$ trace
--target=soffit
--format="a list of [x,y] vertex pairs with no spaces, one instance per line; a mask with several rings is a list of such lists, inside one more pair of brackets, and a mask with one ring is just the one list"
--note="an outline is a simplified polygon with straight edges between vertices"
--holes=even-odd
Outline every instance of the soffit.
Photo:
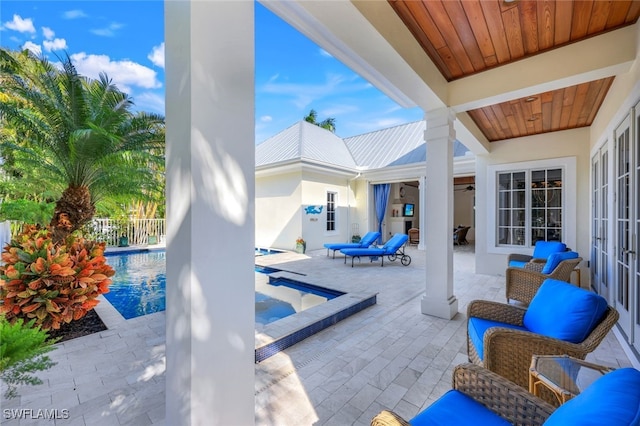
[[[627,0],[613,1],[576,0],[545,1],[525,0],[509,2],[501,0],[388,0],[389,4],[445,80],[451,84],[484,73],[541,55],[551,57],[551,52],[594,37],[601,37],[613,31],[635,24],[640,14],[640,2]],[[512,96],[507,100],[465,110],[488,140],[493,141],[591,125],[619,69],[609,65],[605,72],[581,74],[578,85],[570,78],[558,79],[554,85],[561,86],[549,91],[529,93],[525,96]],[[584,57],[609,54],[605,49],[583,51]],[[585,82],[587,74],[599,77]],[[550,75],[555,63],[549,62],[548,68]],[[499,97],[499,90],[493,92],[493,97]]]

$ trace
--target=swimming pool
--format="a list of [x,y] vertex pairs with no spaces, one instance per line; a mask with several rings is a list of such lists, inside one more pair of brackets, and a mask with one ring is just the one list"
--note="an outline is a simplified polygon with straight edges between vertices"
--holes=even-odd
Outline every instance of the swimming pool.
[[[139,251],[122,253],[108,253],[108,263],[116,271],[109,292],[103,295],[125,319],[129,319],[165,310],[166,264],[165,251]],[[281,279],[271,282],[266,274],[277,272],[276,268],[256,267],[255,282],[255,319],[257,328],[318,305],[343,294],[342,293],[290,280]]]

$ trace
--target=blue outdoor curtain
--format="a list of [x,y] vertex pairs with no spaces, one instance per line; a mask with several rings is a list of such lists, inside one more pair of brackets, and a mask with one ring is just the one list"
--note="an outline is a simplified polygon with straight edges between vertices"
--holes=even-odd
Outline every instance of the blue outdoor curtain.
[[390,184],[375,184],[373,189],[374,191],[374,199],[376,211],[378,222],[378,232],[380,233],[380,237],[378,239],[378,243],[381,244],[382,242],[382,223],[385,216],[386,209],[390,191]]

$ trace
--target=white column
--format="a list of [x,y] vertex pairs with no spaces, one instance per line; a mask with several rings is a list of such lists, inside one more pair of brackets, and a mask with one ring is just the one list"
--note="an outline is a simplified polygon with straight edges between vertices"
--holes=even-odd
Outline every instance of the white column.
[[254,119],[254,2],[183,1],[165,1],[167,206],[168,231],[167,248],[166,371],[166,425],[248,425],[254,422]]
[[426,292],[421,301],[422,313],[448,319],[454,318],[458,311],[458,302],[453,293],[453,244],[452,240],[453,222],[453,144],[455,140],[454,120],[456,115],[449,109],[441,109],[425,114],[427,124],[425,134],[427,159],[426,164],[426,190],[425,229],[424,236],[426,259]]
[[426,216],[427,207],[426,200],[426,181],[425,176],[421,176],[418,178],[419,186],[419,203],[418,207],[419,215],[419,223],[418,227],[420,230],[420,234],[419,243],[417,248],[420,250],[425,250],[425,246]]

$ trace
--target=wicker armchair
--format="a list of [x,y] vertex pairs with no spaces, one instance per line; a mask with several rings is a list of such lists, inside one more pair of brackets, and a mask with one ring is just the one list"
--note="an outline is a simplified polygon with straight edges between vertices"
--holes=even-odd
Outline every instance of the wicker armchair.
[[[554,411],[555,407],[536,397],[513,383],[494,373],[476,365],[470,364],[463,364],[455,367],[453,375],[453,389],[463,393],[484,406],[510,423],[521,425],[541,425]],[[374,417],[371,423],[372,426],[408,426],[411,424],[393,412],[385,410]]]
[[[475,364],[482,366],[502,376],[523,387],[528,389],[528,372],[533,354],[555,355],[566,354],[583,360],[589,352],[594,351],[618,320],[619,313],[609,305],[601,320],[584,340],[578,343],[571,342],[549,337],[520,329],[512,329],[498,326],[487,329],[483,336],[483,356],[481,360],[468,332],[467,344],[469,360]],[[481,318],[523,328],[526,308],[491,301],[477,300],[470,303],[467,310],[467,318]]]
[[564,260],[558,263],[551,273],[542,273],[546,263],[531,262],[527,263],[524,268],[510,267],[506,269],[506,297],[507,301],[516,300],[525,304],[529,304],[543,282],[549,278],[569,282],[573,271],[582,260],[579,256],[575,258]]
[[418,228],[410,228],[407,232],[409,237],[408,244],[413,245],[418,245],[419,243],[420,236],[420,232]]
[[568,250],[566,244],[556,241],[536,241],[532,255],[526,255],[517,253],[513,253],[508,256],[507,263],[508,267],[523,267],[528,262],[540,262],[544,263],[551,254]]

